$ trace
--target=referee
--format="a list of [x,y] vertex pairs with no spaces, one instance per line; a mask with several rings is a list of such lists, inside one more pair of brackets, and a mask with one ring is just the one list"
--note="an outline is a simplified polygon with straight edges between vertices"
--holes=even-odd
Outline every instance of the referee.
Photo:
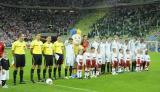
[[26,44],[24,40],[24,34],[20,33],[18,35],[18,40],[13,43],[12,44],[12,52],[14,59],[14,63],[15,67],[13,73],[14,86],[15,84],[16,86],[16,77],[18,69],[19,67],[20,71],[19,74],[20,72],[20,84],[25,84],[25,82],[23,80],[23,73],[24,73],[23,69],[25,65],[25,54]]
[[48,72],[49,78],[51,78],[51,74],[53,65],[53,44],[51,42],[51,36],[48,36],[46,39],[46,41],[43,45],[43,55],[45,59],[44,60],[44,66],[45,66],[43,70],[43,77],[44,81],[46,78],[46,72],[48,68]]
[[54,75],[54,79],[56,79],[56,74],[57,68],[58,66],[58,74],[60,79],[61,77],[61,66],[63,63],[63,57],[64,49],[64,45],[61,40],[61,37],[59,36],[58,35],[57,40],[53,45],[55,56],[56,61],[55,59]]
[[37,34],[35,40],[34,39],[31,43],[31,47],[30,45],[31,52],[30,50],[32,57],[32,66],[30,74],[31,72],[30,77],[31,75],[31,82],[35,83],[34,79],[33,78],[35,68],[37,67],[37,70],[38,82],[42,81],[41,80],[40,74],[41,72],[42,58],[42,46],[43,44],[41,40],[40,42],[41,36],[41,34]]

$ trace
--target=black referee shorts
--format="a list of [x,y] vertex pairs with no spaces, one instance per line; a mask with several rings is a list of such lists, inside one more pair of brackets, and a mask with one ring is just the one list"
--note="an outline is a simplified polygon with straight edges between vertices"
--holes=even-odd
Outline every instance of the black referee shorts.
[[44,61],[45,66],[49,67],[47,66],[53,66],[53,55],[44,55],[45,58]]
[[32,65],[42,65],[42,54],[33,54],[32,57]]
[[14,61],[15,67],[24,67],[25,65],[25,54],[16,54],[14,55],[14,59],[15,63]]
[[58,60],[55,60],[55,64],[58,65],[62,65],[63,63],[63,54],[55,53],[59,56]]

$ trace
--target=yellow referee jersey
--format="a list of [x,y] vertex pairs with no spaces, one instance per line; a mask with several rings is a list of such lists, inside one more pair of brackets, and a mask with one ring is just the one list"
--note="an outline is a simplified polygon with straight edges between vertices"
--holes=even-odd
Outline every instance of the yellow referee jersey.
[[42,54],[42,50],[43,42],[41,41],[33,40],[31,43],[30,47],[32,50],[32,54]]
[[64,46],[65,45],[61,42],[56,41],[53,45],[54,50],[54,54],[55,53],[63,54]]
[[13,43],[12,44],[12,50],[14,53],[15,54],[25,54],[26,44],[26,42],[25,41],[21,42],[18,40]]
[[54,48],[52,43],[45,42],[43,45],[43,54],[48,55],[53,55],[53,48]]

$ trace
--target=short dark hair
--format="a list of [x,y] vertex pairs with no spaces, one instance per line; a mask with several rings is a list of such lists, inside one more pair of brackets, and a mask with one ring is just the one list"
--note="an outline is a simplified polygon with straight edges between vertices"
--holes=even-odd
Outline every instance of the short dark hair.
[[22,32],[19,32],[18,34],[18,38],[20,38],[22,36]]
[[73,40],[73,38],[69,38],[69,40]]

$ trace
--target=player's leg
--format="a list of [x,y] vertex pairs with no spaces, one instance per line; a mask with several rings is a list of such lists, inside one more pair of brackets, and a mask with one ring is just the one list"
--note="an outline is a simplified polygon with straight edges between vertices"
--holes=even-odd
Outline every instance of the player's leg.
[[48,66],[48,59],[46,55],[44,55],[44,63],[43,76],[43,81],[47,80],[46,79],[46,73]]
[[67,75],[68,73],[68,67],[70,66],[66,65],[65,68],[65,79],[68,79]]
[[38,64],[37,71],[38,80],[40,83],[41,79],[41,71],[42,59],[42,55],[37,55],[38,60],[37,58],[38,62],[37,60]]
[[25,83],[23,79],[24,72],[23,68],[25,67],[25,55],[21,55],[21,61],[22,59],[20,66],[20,70],[19,75],[20,73],[20,84],[25,84]]
[[34,71],[36,67],[37,63],[37,60],[36,55],[32,55],[32,67],[30,73],[30,79],[32,83],[35,83],[34,78]]
[[49,60],[48,67],[49,65],[48,74],[49,78],[51,78],[52,71],[53,65],[53,56],[51,56],[53,55],[49,56]]
[[58,61],[54,58],[54,62],[53,71],[53,80],[56,80],[56,73],[58,65]]
[[20,60],[19,55],[14,55],[14,62],[15,60],[14,65],[15,65],[13,73],[13,82],[15,86],[16,84],[16,80],[18,69],[18,68],[20,65]]
[[61,54],[59,54],[58,65],[58,73],[60,79],[61,77],[61,67],[63,63],[63,55]]

